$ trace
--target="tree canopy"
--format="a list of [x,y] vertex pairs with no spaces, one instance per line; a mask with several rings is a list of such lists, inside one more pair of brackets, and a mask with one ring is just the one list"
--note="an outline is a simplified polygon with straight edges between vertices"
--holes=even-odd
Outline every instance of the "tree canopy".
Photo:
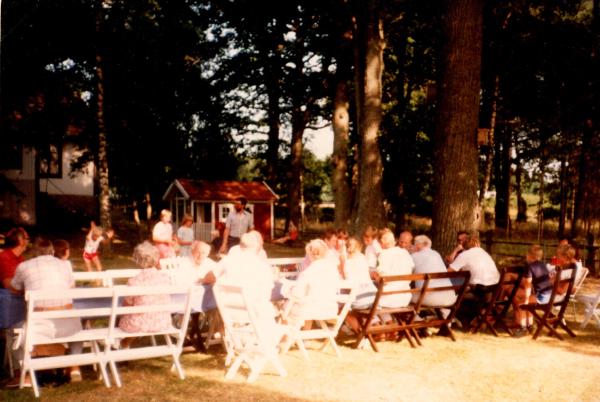
[[[332,189],[334,200],[344,211],[336,211],[336,224],[359,230],[372,220],[394,222],[397,229],[408,227],[407,214],[445,217],[444,208],[463,208],[461,221],[478,211],[475,205],[438,205],[444,186],[462,172],[469,177],[469,185],[456,184],[458,199],[477,199],[476,189],[496,190],[496,225],[505,227],[510,194],[529,189],[561,206],[561,220],[571,222],[573,236],[582,222],[589,231],[600,215],[595,199],[600,187],[596,155],[600,144],[598,132],[600,14],[598,1],[489,1],[471,10],[481,17],[481,37],[465,37],[464,49],[481,61],[481,67],[467,71],[476,101],[466,100],[461,93],[468,80],[447,81],[452,23],[462,34],[469,21],[446,7],[463,2],[402,0],[310,0],[285,2],[213,0],[154,1],[91,0],[6,0],[2,2],[1,71],[1,121],[3,150],[19,142],[47,152],[48,145],[68,140],[84,150],[74,167],[99,159],[99,132],[104,130],[111,199],[119,203],[141,201],[147,192],[156,199],[175,177],[214,179],[254,178],[267,181],[288,205],[287,218],[297,221],[303,196],[317,202],[318,189]],[[304,150],[306,128],[327,127],[335,110],[345,120],[334,128],[338,148],[326,169]],[[451,156],[441,143],[457,144],[457,134],[473,145],[473,155],[461,152]],[[457,109],[449,109],[444,103],[454,95]],[[322,171],[331,172],[334,181],[323,182]],[[458,229],[435,220],[446,232]],[[453,125],[467,115],[473,123]],[[440,164],[444,154],[453,159]]]

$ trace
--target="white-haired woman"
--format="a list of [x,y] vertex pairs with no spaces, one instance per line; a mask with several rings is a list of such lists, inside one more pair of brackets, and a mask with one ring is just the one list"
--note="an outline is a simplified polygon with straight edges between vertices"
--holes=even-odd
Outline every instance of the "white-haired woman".
[[213,271],[217,264],[217,263],[210,258],[211,246],[205,242],[196,240],[192,242],[191,247],[192,264],[196,273],[197,281],[203,284],[210,284],[215,282],[215,277]]
[[328,246],[322,239],[316,239],[309,242],[305,248],[307,256],[310,261],[310,265],[303,271],[299,274],[295,284],[291,289],[291,295],[290,300],[291,306],[288,316],[288,321],[292,323],[300,323],[306,319],[315,319],[321,317],[331,317],[336,315],[338,311],[337,294],[339,287],[340,276],[336,265],[336,261],[330,258],[326,258],[328,253]]
[[[159,263],[160,255],[159,250],[149,242],[146,241],[135,247],[133,255],[134,262],[143,270],[136,276],[128,280],[128,286],[150,286],[169,285],[171,281],[170,276],[165,272],[159,270]],[[123,315],[119,321],[119,328],[127,332],[158,332],[167,329],[171,326],[171,316],[169,312],[153,312],[151,313],[144,313]],[[125,297],[124,301],[124,305],[133,306],[169,303],[170,299],[169,295],[148,295],[142,296]],[[125,338],[121,343],[122,347],[127,347],[134,338]]]
[[[391,231],[385,231],[381,237],[382,250],[378,259],[377,274],[380,276],[403,275],[408,275],[412,273],[414,267],[414,263],[408,251],[397,246],[395,238]],[[380,299],[379,304],[383,307],[402,307],[408,305],[411,300],[411,293],[402,293],[398,294],[386,295]],[[385,290],[391,291],[396,290],[406,290],[410,288],[409,283],[405,281],[398,283],[392,283],[386,286]]]

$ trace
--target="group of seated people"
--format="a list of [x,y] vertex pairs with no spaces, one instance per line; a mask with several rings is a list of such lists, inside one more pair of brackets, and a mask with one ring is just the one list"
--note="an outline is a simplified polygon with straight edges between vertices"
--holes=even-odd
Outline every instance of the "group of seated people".
[[[487,287],[498,283],[499,272],[491,256],[481,247],[478,239],[463,232],[458,234],[456,248],[445,259],[433,249],[431,239],[425,235],[412,236],[410,232],[401,232],[397,242],[392,230],[369,227],[362,233],[362,241],[344,231],[327,230],[322,239],[312,239],[305,247],[306,255],[296,279],[277,284],[278,279],[268,261],[261,234],[254,230],[242,234],[239,245],[232,247],[218,263],[209,258],[211,246],[201,241],[193,241],[190,246],[189,264],[181,267],[179,279],[182,283],[202,284],[208,287],[219,281],[242,285],[266,314],[277,315],[272,299],[285,299],[286,321],[298,325],[311,326],[305,319],[315,313],[335,315],[339,307],[336,297],[341,279],[351,282],[356,290],[356,298],[352,305],[353,309],[367,309],[373,304],[377,290],[374,282],[381,276],[468,270],[470,274],[469,292],[476,301]],[[2,286],[17,291],[45,289],[66,289],[74,286],[68,243],[63,240],[52,242],[43,239],[36,244],[36,257],[24,262],[22,257],[29,240],[27,233],[19,228],[6,237],[8,247],[0,256]],[[515,317],[521,328],[519,335],[532,324],[531,317],[517,307],[522,304],[547,301],[548,292],[551,288],[552,276],[542,259],[541,246],[532,246],[527,257],[528,266],[523,287],[515,299]],[[172,284],[175,278],[161,270],[161,250],[147,240],[134,248],[133,258],[142,271],[127,283],[133,286],[147,286]],[[165,313],[145,313],[123,316],[118,325],[127,332],[148,331],[159,331],[171,325],[171,316]],[[421,303],[425,306],[452,306],[456,300],[455,291],[429,293]],[[378,305],[384,307],[406,307],[419,294],[402,293],[382,297]],[[560,245],[557,251],[556,266],[565,267],[575,263],[575,252],[571,245]],[[56,327],[68,335],[81,329],[81,321],[74,322],[56,322]],[[359,332],[359,322],[352,312],[348,315],[346,323],[355,332]],[[124,302],[131,305],[152,304],[152,299],[132,298]],[[429,286],[440,287],[452,285],[449,279],[437,279]],[[71,379],[76,381],[82,378],[78,367],[71,368]],[[56,299],[56,306],[68,306],[72,301]],[[81,351],[81,344],[69,345],[71,353]],[[133,338],[127,338],[120,347],[129,347]],[[409,288],[408,282],[389,284]],[[18,384],[18,378],[9,385]],[[35,308],[51,308],[55,305]]]

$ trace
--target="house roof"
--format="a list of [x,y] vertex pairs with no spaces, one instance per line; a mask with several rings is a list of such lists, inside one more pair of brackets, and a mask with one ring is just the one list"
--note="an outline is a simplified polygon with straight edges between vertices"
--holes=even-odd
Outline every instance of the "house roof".
[[172,192],[176,189],[187,199],[196,200],[221,201],[226,200],[234,200],[239,197],[245,197],[250,202],[256,202],[261,201],[266,202],[275,201],[278,197],[265,182],[219,181],[200,180],[182,179],[176,179],[168,188],[163,197],[165,200],[170,198]]

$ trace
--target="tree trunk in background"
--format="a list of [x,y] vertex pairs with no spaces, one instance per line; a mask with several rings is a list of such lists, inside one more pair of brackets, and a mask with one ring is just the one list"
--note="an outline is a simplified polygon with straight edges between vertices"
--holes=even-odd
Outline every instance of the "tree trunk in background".
[[586,191],[588,175],[587,173],[588,159],[590,158],[589,151],[591,144],[594,131],[592,122],[590,119],[584,128],[583,133],[578,166],[578,179],[575,191],[575,202],[573,214],[573,218],[571,228],[571,237],[573,238],[577,237],[579,227],[583,218],[583,213],[585,208],[586,196]]
[[378,133],[382,115],[381,103],[382,96],[383,53],[385,46],[382,22],[380,16],[379,1],[373,0],[368,2],[366,33],[366,48],[364,78],[364,103],[362,107],[360,126],[360,134],[362,139],[360,157],[360,173],[358,195],[358,207],[355,231],[360,234],[368,225],[382,228],[385,224],[382,184],[383,168],[378,140]]
[[[280,142],[279,138],[280,130],[280,116],[281,112],[279,102],[281,95],[281,85],[280,78],[282,73],[279,59],[278,48],[279,44],[276,37],[272,36],[268,36],[260,41],[262,57],[264,61],[265,75],[265,85],[268,98],[268,106],[267,117],[269,129],[268,135],[266,156],[267,168],[267,181],[271,186],[277,181],[277,169],[279,165],[279,148]],[[271,52],[275,55],[271,57]]]
[[279,166],[279,142],[280,120],[280,110],[279,105],[280,89],[278,79],[275,72],[271,72],[267,78],[266,86],[269,100],[268,101],[268,122],[269,128],[268,137],[267,160],[267,182],[271,185],[277,180],[277,166]]
[[[98,138],[98,176],[100,191],[99,203],[100,221],[100,225],[106,229],[112,227],[109,176],[107,148],[108,150],[104,113],[104,78],[102,64],[102,58],[98,49],[96,51],[96,68],[97,90],[97,112]],[[96,32],[99,37],[100,34],[100,27],[102,19],[102,6],[97,11],[96,26]]]
[[517,199],[517,215],[516,222],[527,222],[527,201],[523,198],[522,189],[522,178],[523,170],[522,163],[521,159],[517,158],[516,162],[515,181],[515,191]]
[[494,81],[494,88],[490,108],[491,108],[488,137],[488,147],[486,156],[484,176],[481,190],[479,196],[479,202],[482,213],[484,212],[483,205],[485,197],[485,194],[489,189],[493,164],[495,144],[495,133],[497,114],[497,107],[499,92],[499,75],[496,75]]
[[[339,43],[335,57],[337,62],[336,71],[336,89],[333,106],[332,125],[333,134],[332,175],[331,181],[335,206],[334,224],[336,228],[349,229],[353,200],[350,187],[351,169],[352,164],[350,158],[350,101],[348,91],[348,84],[352,77],[351,67],[353,62],[353,54],[352,41],[353,33],[350,24],[350,14],[345,17],[340,18],[338,39]],[[346,9],[347,5],[343,0],[339,6]],[[346,16],[345,12],[340,15]]]
[[[334,140],[332,160],[333,167],[332,172],[332,182],[333,194],[335,205],[335,228],[341,228],[348,229],[350,214],[351,198],[348,178],[349,128],[349,102],[347,92],[347,86],[345,77],[340,74],[336,88],[336,93],[334,101],[334,110],[332,118],[332,124],[334,136]],[[338,72],[340,67],[338,64]]]
[[540,160],[539,186],[539,199],[537,213],[538,217],[537,240],[540,244],[543,238],[544,221],[544,217],[543,206],[545,194],[545,183],[544,179],[546,163],[545,157]]
[[364,82],[366,41],[365,37],[366,33],[364,28],[367,11],[366,2],[359,0],[352,1],[353,11],[352,23],[354,82],[354,100],[355,112],[353,118],[353,125],[355,132],[355,142],[352,146],[353,154],[353,163],[351,171],[351,193],[352,199],[350,219],[352,223],[351,227],[356,225],[359,201],[360,165],[360,149],[362,138],[362,129],[361,125],[364,101]]
[[291,150],[290,159],[290,178],[288,192],[288,220],[294,223],[297,228],[303,228],[304,222],[301,222],[301,215],[302,167],[303,169],[302,158],[303,146],[302,139],[305,128],[308,121],[308,111],[302,111],[299,107],[295,107],[293,111]]
[[435,170],[432,233],[433,247],[443,254],[449,253],[455,243],[456,233],[460,230],[476,231],[480,216],[477,197],[478,181],[478,153],[476,139],[478,123],[482,41],[483,0],[446,0],[444,32],[447,41],[441,67],[442,75],[438,93],[440,94],[435,134],[434,155]]
[[510,156],[511,142],[511,133],[509,127],[502,131],[501,135],[496,142],[496,166],[495,179],[496,194],[495,217],[495,224],[497,228],[501,228],[508,232],[510,228],[510,219],[509,212],[510,202],[511,160]]
[[568,191],[566,182],[567,170],[567,165],[564,155],[561,160],[560,171],[560,211],[558,233],[558,237],[562,239],[565,233],[565,226],[567,210],[568,198]]

